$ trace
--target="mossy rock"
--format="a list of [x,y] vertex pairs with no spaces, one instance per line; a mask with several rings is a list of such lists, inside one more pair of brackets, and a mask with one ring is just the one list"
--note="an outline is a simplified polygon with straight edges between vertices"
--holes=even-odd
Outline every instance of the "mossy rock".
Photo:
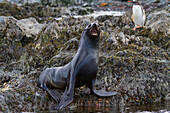
[[87,9],[81,8],[79,9],[78,10],[78,15],[87,15],[88,13]]

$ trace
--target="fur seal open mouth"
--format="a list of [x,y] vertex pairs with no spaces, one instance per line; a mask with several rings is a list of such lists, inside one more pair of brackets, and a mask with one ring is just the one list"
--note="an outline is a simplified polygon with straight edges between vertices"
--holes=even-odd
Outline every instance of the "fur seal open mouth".
[[91,31],[91,36],[98,36],[98,33],[96,28],[94,26]]
[[98,36],[99,34],[99,30],[96,23],[94,23],[94,25],[93,23],[90,31],[90,35],[93,36]]

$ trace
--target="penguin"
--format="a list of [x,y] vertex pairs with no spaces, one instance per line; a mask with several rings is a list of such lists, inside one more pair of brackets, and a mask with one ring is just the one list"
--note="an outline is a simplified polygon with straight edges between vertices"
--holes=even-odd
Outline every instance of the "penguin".
[[132,3],[133,4],[132,9],[132,13],[131,18],[135,25],[135,27],[133,29],[135,32],[136,28],[140,28],[144,26],[146,17],[145,12],[143,8],[140,3],[136,0],[133,0]]

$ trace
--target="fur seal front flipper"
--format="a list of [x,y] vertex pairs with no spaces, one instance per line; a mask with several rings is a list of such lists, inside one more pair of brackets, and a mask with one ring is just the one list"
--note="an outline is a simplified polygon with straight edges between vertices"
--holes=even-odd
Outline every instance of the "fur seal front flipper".
[[53,97],[55,101],[59,102],[61,97],[61,93],[59,93],[59,92],[52,89],[46,87],[46,85],[43,85],[44,89]]

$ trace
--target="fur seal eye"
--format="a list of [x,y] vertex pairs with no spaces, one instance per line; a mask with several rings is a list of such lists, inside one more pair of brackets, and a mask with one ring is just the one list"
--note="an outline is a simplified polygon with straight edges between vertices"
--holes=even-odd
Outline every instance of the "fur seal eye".
[[91,24],[89,24],[88,27],[89,29],[91,26]]
[[86,26],[85,30],[87,30],[91,28],[91,24],[90,24]]

